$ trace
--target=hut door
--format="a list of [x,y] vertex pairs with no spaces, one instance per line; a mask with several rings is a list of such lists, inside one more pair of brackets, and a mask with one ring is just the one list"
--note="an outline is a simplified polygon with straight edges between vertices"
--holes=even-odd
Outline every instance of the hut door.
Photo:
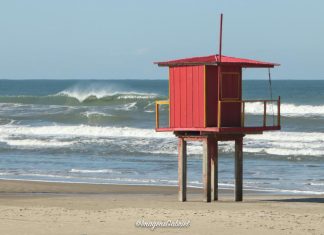
[[240,77],[240,73],[222,73],[221,84],[221,100],[240,100]]
[[229,72],[230,73],[224,72],[226,73],[222,73],[221,79],[220,100],[223,101],[221,105],[221,127],[241,127],[241,102],[240,104],[241,96],[241,73]]

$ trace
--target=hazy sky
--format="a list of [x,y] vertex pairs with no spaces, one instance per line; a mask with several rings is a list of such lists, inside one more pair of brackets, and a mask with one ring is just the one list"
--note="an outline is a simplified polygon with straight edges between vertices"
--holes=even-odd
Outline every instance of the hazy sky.
[[[67,0],[0,0],[0,79],[66,79],[161,79],[167,77],[167,69],[154,66],[151,62],[193,56],[199,56],[217,53],[218,44],[219,14],[224,12],[224,35],[223,54],[280,63],[282,65],[273,71],[273,77],[277,79],[324,79],[324,1],[280,0],[267,1],[257,0],[208,0]],[[245,78],[266,78],[266,69],[244,71]]]

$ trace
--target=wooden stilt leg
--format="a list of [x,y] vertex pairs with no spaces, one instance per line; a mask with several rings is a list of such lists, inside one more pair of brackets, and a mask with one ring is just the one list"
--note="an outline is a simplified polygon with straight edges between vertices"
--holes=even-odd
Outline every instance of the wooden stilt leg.
[[217,201],[218,199],[218,141],[215,139],[214,139],[211,144],[212,144],[212,149],[211,168],[211,186],[212,198],[211,200]]
[[241,137],[235,140],[235,201],[242,201],[243,199],[243,138]]
[[179,150],[178,157],[178,197],[179,201],[186,201],[186,197],[187,177],[187,145],[186,141],[182,138],[179,138],[178,147],[178,152]]
[[203,200],[206,202],[210,202],[211,200],[211,151],[211,146],[212,146],[210,137],[207,137],[203,142],[203,182],[204,192],[204,196]]

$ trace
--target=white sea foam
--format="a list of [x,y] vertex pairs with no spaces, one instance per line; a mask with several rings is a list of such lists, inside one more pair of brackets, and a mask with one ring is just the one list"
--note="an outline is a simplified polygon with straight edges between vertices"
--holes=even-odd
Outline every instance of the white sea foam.
[[[50,126],[29,126],[8,124],[0,126],[0,141],[12,146],[31,147],[37,147],[41,148],[50,147],[59,147],[70,146],[78,143],[85,144],[90,144],[92,143],[106,145],[109,143],[108,147],[114,145],[128,152],[133,152],[157,154],[177,154],[177,150],[176,139],[172,133],[157,133],[152,129],[145,129],[126,127],[104,127],[84,125],[74,126],[58,126],[54,125]],[[307,133],[305,132],[267,132],[262,135],[249,135],[245,137],[244,146],[244,151],[250,153],[256,153],[286,156],[324,156],[324,133],[318,132]],[[188,147],[189,154],[201,154],[202,150],[201,144],[194,143],[190,143]],[[232,142],[220,142],[220,151],[225,152],[233,152],[234,147]],[[117,142],[112,140],[115,138],[121,138]],[[128,138],[132,138],[131,142]]]
[[72,145],[76,143],[76,141],[66,141],[50,140],[29,139],[16,139],[2,138],[1,137],[0,142],[3,142],[10,146],[20,147],[27,148],[50,148],[67,147]]
[[109,117],[113,116],[113,115],[101,112],[93,111],[87,111],[80,114],[87,117],[87,118],[94,117]]
[[127,111],[136,110],[137,108],[136,106],[137,102],[131,102],[133,103],[126,104],[122,106],[120,106],[114,109],[117,110],[122,110]]
[[[158,138],[167,138],[173,135],[169,133],[155,133],[155,131],[150,129],[142,129],[123,127],[103,127],[83,125],[77,126],[41,126],[37,127],[8,124],[0,126],[0,142],[4,143],[10,146],[26,149],[56,148],[69,147],[78,143],[101,143],[97,138],[112,138],[116,137],[135,138],[143,138],[147,137]],[[73,138],[79,138],[81,137],[86,139],[80,140],[81,139],[76,140]],[[103,140],[104,144],[110,140]]]
[[68,137],[137,137],[168,138],[174,135],[170,133],[157,133],[152,129],[145,129],[126,127],[105,127],[84,125],[72,126],[55,125],[45,126],[4,125],[0,127],[0,136],[22,136],[20,135],[29,136]]
[[73,173],[106,173],[113,174],[111,173],[117,174],[121,174],[121,172],[116,170],[110,169],[95,169],[97,170],[91,169],[72,169],[68,172]]
[[117,99],[144,99],[144,100],[148,99],[152,99],[157,97],[157,94],[151,93],[144,93],[132,92],[124,93],[123,91],[123,93],[119,95]]
[[316,132],[309,133],[303,132],[268,132],[261,135],[250,135],[246,137],[244,151],[249,152],[263,152],[269,154],[275,155],[292,156],[324,156],[324,133]]
[[308,184],[308,185],[315,186],[324,186],[324,182],[322,183],[311,182],[309,183]]
[[245,153],[246,152],[253,153],[265,153],[273,155],[292,156],[324,156],[324,150],[302,149],[296,149],[282,148],[280,149],[276,147],[272,147],[256,148],[249,148],[248,147],[244,148]]
[[[284,156],[315,156],[319,157],[324,156],[324,133],[316,132],[309,133],[301,132],[267,132],[262,135],[249,135],[245,137],[244,146],[244,152],[249,153],[257,153],[273,155]],[[160,143],[159,148],[146,148],[140,151],[144,152],[158,154],[177,154],[177,148],[176,144],[166,142]],[[189,143],[188,148],[188,153],[190,154],[201,155],[202,151],[202,146],[198,143]],[[220,142],[219,149],[223,152],[230,153],[234,151],[234,142]]]
[[[299,105],[286,103],[282,103],[280,109],[281,107],[281,114],[282,116],[293,117],[311,117],[324,116],[324,105]],[[258,102],[254,103],[246,103],[245,106],[245,112],[251,114],[256,114],[263,115],[263,110],[264,106],[262,102]],[[269,115],[273,113],[273,111],[276,116],[277,112],[277,105],[275,104],[271,105],[271,103],[267,104],[267,112]]]
[[261,135],[248,135],[246,139],[249,140],[257,140],[266,142],[271,141],[278,141],[278,144],[287,142],[294,143],[302,142],[303,143],[315,143],[319,142],[324,144],[324,133],[320,132],[289,132],[279,131],[277,132],[267,132]]

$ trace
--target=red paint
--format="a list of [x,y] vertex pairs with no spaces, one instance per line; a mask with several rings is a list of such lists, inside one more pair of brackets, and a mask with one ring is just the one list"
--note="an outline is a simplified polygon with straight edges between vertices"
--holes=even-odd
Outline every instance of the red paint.
[[199,87],[199,92],[198,96],[199,102],[199,108],[197,112],[198,112],[199,122],[198,126],[201,127],[205,127],[205,92],[204,88],[205,88],[204,84],[204,80],[205,74],[204,76],[205,69],[204,71],[204,66],[200,66],[198,67],[199,73],[199,77],[198,81]]
[[226,99],[240,99],[240,82],[241,84],[240,77],[240,73],[235,74],[231,73],[224,73],[222,74],[221,85],[221,98],[225,100]]
[[181,94],[181,99],[180,106],[181,104],[180,113],[180,126],[182,127],[186,127],[187,125],[187,113],[188,115],[187,108],[187,85],[186,70],[188,69],[182,69],[184,68],[180,69],[179,79],[181,82],[181,86],[180,90]]
[[249,133],[253,134],[257,133],[258,134],[264,132],[262,131],[267,131],[280,130],[280,126],[265,126],[267,127],[259,126],[261,127],[258,126],[254,127],[243,127],[245,128],[237,127],[227,127],[219,128],[215,127],[197,128],[159,128],[155,130],[158,132],[172,132],[176,131],[178,132],[185,131],[192,132],[192,131],[204,133],[204,132],[208,133],[210,132],[229,133],[237,134],[240,133]]
[[[232,99],[241,100],[241,68],[236,66],[223,66],[223,78],[221,82],[220,95],[218,95],[218,70],[217,66],[181,66],[179,67],[170,67],[170,127],[175,128],[186,128],[213,127],[217,126],[218,98],[225,99]],[[222,108],[222,126],[240,126],[241,114],[241,105],[238,103],[223,103]]]
[[[241,90],[241,68],[236,66],[223,66],[221,71],[222,77],[221,81],[219,81],[218,70],[218,66],[206,66],[206,121],[207,127],[213,127],[217,126],[218,109],[218,105],[219,97],[221,101],[222,100],[241,100],[242,95]],[[223,127],[232,126],[240,126],[241,114],[241,107],[240,103],[222,103],[221,124]],[[218,84],[220,84],[220,89],[218,89]]]
[[[232,101],[238,100],[242,100],[241,83],[242,83],[241,70],[239,67],[223,67],[222,72],[222,77],[220,82],[221,86],[220,93],[221,91],[220,98],[222,100]],[[222,103],[221,110],[221,127],[237,127],[241,126],[241,103],[233,102],[229,102],[227,103]]]
[[193,81],[193,100],[192,98],[193,106],[193,122],[192,127],[199,127],[199,119],[198,115],[199,109],[199,88],[198,84],[199,76],[199,71],[197,66],[193,66],[195,67],[190,67],[192,68],[193,76],[195,78]]
[[188,126],[193,126],[193,103],[194,103],[192,98],[191,97],[193,93],[194,87],[193,73],[192,69],[188,69],[186,70],[187,74],[187,90],[186,94],[187,110],[187,116],[186,114],[187,119],[186,121]]
[[[160,66],[175,66],[196,65],[217,65],[219,61],[220,57],[219,55],[208,55],[210,56],[196,57],[189,58],[174,60],[172,60],[164,62],[156,62],[154,63]],[[279,66],[279,64],[266,62],[258,61],[249,59],[239,58],[227,56],[222,55],[222,65],[236,65],[242,67],[249,67],[251,68],[256,67],[271,68],[275,66]]]
[[171,70],[170,68],[169,73],[169,104],[170,118],[170,122],[169,126],[172,128],[175,127],[174,119],[175,113],[175,105],[176,107],[175,98],[175,87],[174,74],[174,70]]
[[218,67],[216,66],[206,66],[206,116],[207,114],[206,121],[206,125],[209,127],[216,127],[217,125],[218,102]]
[[185,128],[190,127],[204,127],[204,66],[183,66],[181,67],[170,67],[170,127],[176,128],[181,127]]

